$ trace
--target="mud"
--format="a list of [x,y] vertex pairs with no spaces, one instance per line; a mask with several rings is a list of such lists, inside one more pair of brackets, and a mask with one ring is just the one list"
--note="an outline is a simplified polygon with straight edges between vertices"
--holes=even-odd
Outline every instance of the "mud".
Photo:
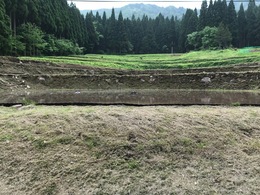
[[[31,94],[40,94],[44,96],[43,92],[49,94],[48,90],[55,90],[59,91],[66,90],[78,90],[82,91],[105,90],[109,90],[113,92],[115,90],[166,90],[210,90],[254,90],[251,100],[255,98],[255,94],[258,94],[260,87],[260,63],[242,64],[225,67],[199,68],[189,69],[148,70],[144,71],[96,68],[88,66],[48,63],[33,61],[21,61],[17,58],[7,57],[0,57],[0,90],[2,103],[4,99],[3,96],[8,97],[12,94],[17,98],[17,94],[26,94],[29,90]],[[201,95],[191,94],[191,96],[195,95],[199,100],[203,97],[204,93],[200,91]],[[218,91],[217,96],[230,96]],[[179,92],[174,94],[179,94],[179,98],[185,99]],[[239,102],[243,102],[243,99],[239,100],[235,99]],[[100,98],[97,92],[97,96],[96,99]],[[67,95],[59,93],[63,96]],[[154,94],[150,94],[152,98]],[[224,99],[219,97],[216,99]],[[234,102],[232,98],[230,102]],[[170,102],[175,101],[171,99]],[[35,97],[29,97],[33,99]]]
[[132,89],[132,90],[64,90],[56,90],[38,91],[40,90],[21,92],[15,93],[15,92],[0,94],[0,105],[13,105],[31,103],[42,105],[134,105],[138,106],[161,105],[237,105],[260,105],[260,92],[236,90],[229,91],[225,90],[153,90],[136,90]]

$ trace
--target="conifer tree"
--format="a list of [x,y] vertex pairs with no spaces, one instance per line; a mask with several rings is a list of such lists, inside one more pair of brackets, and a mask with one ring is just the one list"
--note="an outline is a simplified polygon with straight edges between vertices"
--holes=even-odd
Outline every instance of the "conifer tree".
[[259,46],[260,44],[260,32],[259,34],[260,30],[260,6],[258,6],[256,12],[256,17],[255,32],[256,35],[255,40],[255,44]]
[[212,10],[213,8],[213,15],[211,19],[213,21],[212,26],[218,26],[222,21],[224,24],[223,19],[227,16],[223,14],[225,14],[225,9],[227,9],[222,6],[223,5],[221,0],[218,0],[214,2],[213,6]]
[[93,52],[95,48],[98,44],[98,34],[96,30],[93,21],[94,23],[93,16],[92,12],[89,13],[88,14],[87,12],[85,21],[86,23],[86,27],[88,31],[89,41],[87,47],[87,51],[91,53],[93,53]]
[[167,33],[167,38],[166,42],[169,49],[170,50],[168,51],[172,53],[177,51],[177,42],[178,42],[176,31],[176,25],[174,17],[172,15],[171,19],[166,18],[166,24],[165,24],[167,28],[166,27]]
[[10,20],[10,29],[11,29],[14,36],[14,37],[16,36],[17,20],[17,14],[18,0],[5,0],[5,4],[6,12],[9,16]]
[[150,23],[147,27],[147,29],[145,35],[142,40],[141,53],[156,53],[157,51],[158,46],[156,42],[155,36],[153,28]]
[[255,38],[257,34],[256,34],[257,32],[255,30],[255,24],[257,23],[256,18],[256,7],[255,0],[250,0],[248,6],[248,8],[246,12],[247,26],[248,33],[247,34],[247,46],[253,46],[257,43],[255,43]]
[[215,21],[214,16],[215,18],[214,13],[214,8],[212,0],[210,0],[210,1],[207,11],[207,18],[206,16],[207,20],[206,20],[207,22],[206,26],[210,26],[211,27],[215,26]]
[[99,52],[100,52],[104,53],[107,49],[107,45],[108,31],[107,33],[108,29],[108,24],[107,19],[106,12],[103,12],[103,13],[100,23],[98,30],[99,34],[100,32],[99,48],[98,46]]
[[117,23],[115,15],[115,11],[113,7],[112,11],[111,16],[108,21],[108,48],[112,53],[116,53],[117,49]]
[[232,40],[232,45],[236,47],[238,46],[238,42],[237,37],[238,31],[237,14],[235,8],[235,6],[233,0],[232,0],[229,2],[228,9],[227,26],[229,29],[231,33],[233,39]]
[[218,42],[219,46],[219,48],[223,49],[229,47],[230,44],[232,40],[232,36],[230,31],[229,31],[228,27],[221,22],[219,26],[218,27],[216,35],[216,41]]
[[139,17],[137,20],[133,15],[132,17],[132,28],[130,30],[131,37],[130,42],[132,43],[133,47],[133,52],[136,53],[141,53],[141,48],[142,42],[139,40],[142,40],[144,36],[144,25],[143,27],[142,22]]
[[123,18],[122,12],[120,11],[117,23],[118,36],[117,40],[118,44],[117,43],[118,47],[118,51],[116,51],[120,54],[125,53],[127,53],[127,52],[132,50],[132,47],[128,39],[126,29]]
[[8,53],[10,49],[10,40],[11,32],[9,27],[10,23],[9,17],[6,15],[5,6],[4,0],[0,0],[0,55],[4,55],[8,54]]
[[41,20],[39,16],[39,10],[40,10],[38,1],[36,0],[32,0],[28,1],[28,6],[27,4],[28,10],[27,22],[33,23],[39,26],[40,26]]
[[238,40],[238,46],[240,47],[244,47],[246,46],[247,32],[247,23],[245,14],[243,5],[241,2],[240,8],[238,14],[238,38],[237,36]]
[[228,22],[228,6],[226,0],[223,0],[221,3],[222,10],[221,11],[222,18],[221,22],[223,22],[225,24],[229,23]]
[[187,40],[187,35],[193,33],[191,32],[195,32],[197,29],[198,23],[198,19],[196,10],[187,9],[187,10],[182,20],[181,25],[180,38],[179,42],[180,50],[184,52],[188,51],[186,46],[188,45]]
[[28,1],[26,0],[19,0],[19,2],[17,4],[17,12],[16,10],[17,20],[16,25],[18,26],[25,23],[27,21],[28,13],[29,15],[28,5]]
[[165,19],[163,15],[161,14],[160,14],[155,18],[154,23],[155,35],[156,41],[158,45],[159,51],[161,52],[165,52],[170,49],[169,48],[167,41],[167,28]]
[[207,10],[208,10],[207,6],[207,2],[208,1],[204,0],[202,3],[200,11],[198,26],[198,29],[199,31],[205,28],[207,24]]

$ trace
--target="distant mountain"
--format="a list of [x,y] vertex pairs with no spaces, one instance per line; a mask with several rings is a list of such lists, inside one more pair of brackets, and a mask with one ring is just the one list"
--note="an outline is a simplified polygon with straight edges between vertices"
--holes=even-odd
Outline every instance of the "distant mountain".
[[[173,16],[179,18],[183,17],[182,16],[186,11],[186,9],[182,7],[178,8],[177,8],[173,6],[165,7],[167,8],[157,6],[157,5],[148,4],[144,4],[140,3],[142,4],[130,4],[125,6],[121,8],[115,8],[115,13],[117,18],[121,10],[124,18],[132,18],[132,15],[135,15],[136,18],[142,18],[144,14],[148,16],[149,17],[153,18],[157,17],[160,13],[165,17],[169,17],[169,18]],[[104,11],[105,12],[106,12],[107,17],[110,17],[111,15],[112,9],[101,9],[97,10],[92,10],[93,14],[95,15],[97,11],[102,16]],[[92,11],[90,10],[81,10],[81,13],[84,15],[88,12]]]

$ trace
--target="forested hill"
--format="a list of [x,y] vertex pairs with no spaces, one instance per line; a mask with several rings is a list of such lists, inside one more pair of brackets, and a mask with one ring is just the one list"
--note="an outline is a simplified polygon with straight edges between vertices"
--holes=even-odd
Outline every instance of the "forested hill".
[[[171,6],[165,8],[150,4],[130,4],[120,8],[115,8],[115,13],[116,17],[118,17],[121,10],[122,14],[123,12],[124,18],[132,18],[132,15],[135,15],[136,18],[142,18],[144,14],[145,15],[154,19],[155,18],[161,13],[164,17],[168,17],[170,18],[173,16],[180,18],[182,17],[186,10],[186,9],[182,7],[178,8]],[[107,16],[111,15],[111,9],[100,9],[98,10],[93,10],[92,11],[94,15],[98,12],[101,14],[105,11]],[[85,15],[87,13],[91,11],[91,10],[81,10],[81,13]]]
[[0,37],[1,41],[0,50],[0,54],[11,55],[38,55],[42,54],[49,55],[65,55],[71,53],[77,53],[80,48],[76,46],[86,47],[89,39],[85,23],[85,18],[76,7],[73,3],[69,6],[66,0],[0,0]]
[[155,53],[186,52],[191,50],[224,48],[231,47],[260,46],[260,6],[255,5],[255,0],[250,0],[247,10],[241,5],[238,12],[235,8],[234,1],[227,2],[226,0],[208,1],[203,1],[201,5],[200,13],[195,9],[187,9],[181,19],[174,17],[166,17],[161,14],[152,19],[145,15],[141,18],[124,18],[124,12],[120,12],[117,18],[114,8],[109,16],[105,13],[89,13],[83,16],[73,3],[69,5],[66,0],[0,0],[0,55],[65,55],[95,53],[121,54],[134,53]]

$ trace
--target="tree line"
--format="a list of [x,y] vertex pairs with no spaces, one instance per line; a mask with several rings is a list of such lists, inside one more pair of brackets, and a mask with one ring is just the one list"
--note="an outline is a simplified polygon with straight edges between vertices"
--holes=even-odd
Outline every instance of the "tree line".
[[76,7],[74,4],[68,5],[67,0],[0,0],[0,37],[1,41],[0,50],[0,54],[5,55],[64,55],[80,53],[88,44],[88,34],[85,23],[85,18]]
[[235,10],[235,6],[233,0],[227,3],[226,0],[208,1],[204,0],[201,6],[200,13],[195,9],[187,9],[181,20],[173,16],[171,18],[165,17],[160,13],[154,20],[145,15],[141,18],[137,18],[133,15],[131,19],[123,17],[122,11],[116,19],[114,8],[111,15],[107,17],[105,12],[101,15],[97,12],[95,15],[91,12],[83,16],[73,3],[68,5],[67,0],[0,0],[0,55],[65,55],[89,53],[107,53],[111,54],[142,53],[156,53],[185,52],[196,49],[211,49],[229,47],[240,47],[260,45],[260,6],[255,5],[255,0],[250,0],[248,6],[247,10],[245,10],[242,3],[238,12]]

